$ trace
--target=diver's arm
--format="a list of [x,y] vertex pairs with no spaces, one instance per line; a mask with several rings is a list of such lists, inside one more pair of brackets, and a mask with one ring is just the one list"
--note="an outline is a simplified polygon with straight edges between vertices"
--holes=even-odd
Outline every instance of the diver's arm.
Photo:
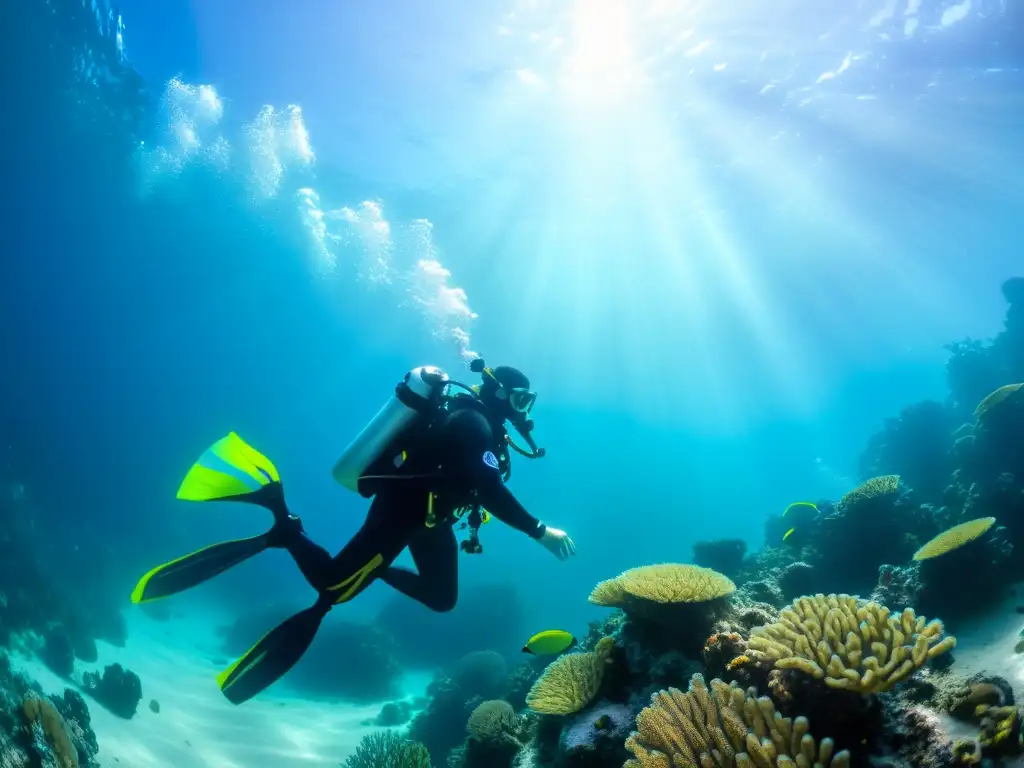
[[498,462],[492,450],[496,440],[491,426],[481,414],[467,409],[456,413],[449,417],[445,427],[445,437],[449,478],[462,489],[475,491],[480,504],[499,520],[535,539],[539,539],[544,535],[545,526],[528,512],[503,483],[498,467]]
[[534,539],[542,539],[547,527],[540,521],[529,513],[502,482],[496,470],[493,470],[493,479],[483,479],[477,486],[478,498],[482,507],[495,517],[511,527],[526,534]]

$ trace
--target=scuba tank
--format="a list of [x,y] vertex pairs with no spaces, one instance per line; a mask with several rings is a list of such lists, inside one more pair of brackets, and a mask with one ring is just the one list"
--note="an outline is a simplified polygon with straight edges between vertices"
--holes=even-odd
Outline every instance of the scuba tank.
[[359,480],[370,465],[381,457],[391,444],[419,417],[437,408],[450,381],[447,372],[433,366],[421,366],[408,372],[395,388],[395,392],[345,450],[332,469],[332,476],[339,484],[352,491],[359,492]]

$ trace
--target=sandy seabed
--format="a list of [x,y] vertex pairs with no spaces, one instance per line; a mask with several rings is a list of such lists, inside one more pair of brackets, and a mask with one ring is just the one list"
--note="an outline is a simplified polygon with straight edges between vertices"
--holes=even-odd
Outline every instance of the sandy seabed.
[[[281,684],[239,707],[231,704],[221,694],[214,678],[231,660],[213,651],[219,645],[208,625],[201,622],[157,622],[136,611],[131,613],[126,647],[118,648],[99,642],[99,662],[88,665],[76,663],[76,679],[84,671],[101,671],[105,665],[116,662],[140,675],[144,695],[136,715],[130,720],[120,719],[86,696],[100,749],[98,760],[104,768],[120,765],[130,768],[238,768],[337,767],[354,749],[363,736],[377,728],[365,723],[377,715],[382,703],[365,705],[305,699],[289,693]],[[38,682],[47,693],[58,693],[73,684],[55,675],[34,658],[16,657],[13,664]],[[407,677],[408,695],[422,695],[427,681],[420,675]],[[159,713],[152,712],[149,705],[154,698],[159,704]]]

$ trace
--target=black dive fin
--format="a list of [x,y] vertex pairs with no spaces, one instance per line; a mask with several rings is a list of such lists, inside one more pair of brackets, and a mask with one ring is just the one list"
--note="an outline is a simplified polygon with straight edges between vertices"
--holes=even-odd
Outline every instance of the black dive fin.
[[211,545],[156,567],[144,575],[137,584],[131,597],[133,603],[142,603],[166,597],[184,591],[208,580],[228,569],[266,550],[270,545],[270,535],[268,533],[248,538],[223,542]]
[[286,620],[259,640],[247,653],[217,677],[218,684],[228,700],[235,704],[241,704],[264,690],[283,676],[296,664],[311,644],[331,604],[320,602]]

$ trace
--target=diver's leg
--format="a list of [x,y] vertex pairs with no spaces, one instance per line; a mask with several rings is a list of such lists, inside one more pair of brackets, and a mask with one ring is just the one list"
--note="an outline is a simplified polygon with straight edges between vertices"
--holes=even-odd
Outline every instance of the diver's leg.
[[291,555],[311,586],[319,592],[332,592],[336,602],[346,602],[364,589],[377,576],[375,572],[389,565],[409,543],[410,539],[424,524],[427,508],[426,493],[386,492],[377,495],[370,506],[362,526],[339,553],[333,557],[322,547],[311,540],[300,528],[280,543]]
[[435,611],[446,612],[454,609],[458,595],[458,546],[453,528],[449,525],[441,525],[434,528],[424,528],[414,534],[409,543],[409,548],[416,567],[416,572],[399,566],[391,566],[381,571],[379,578],[400,592]]
[[231,702],[240,703],[259,693],[281,677],[299,660],[313,640],[322,621],[333,605],[351,600],[368,587],[408,544],[413,534],[424,522],[427,510],[425,494],[393,493],[378,495],[371,504],[364,524],[337,556],[324,559],[325,551],[304,536],[292,536],[284,545],[293,556],[309,582],[320,594],[314,605],[288,619],[259,640],[248,652],[218,677],[221,690]]

